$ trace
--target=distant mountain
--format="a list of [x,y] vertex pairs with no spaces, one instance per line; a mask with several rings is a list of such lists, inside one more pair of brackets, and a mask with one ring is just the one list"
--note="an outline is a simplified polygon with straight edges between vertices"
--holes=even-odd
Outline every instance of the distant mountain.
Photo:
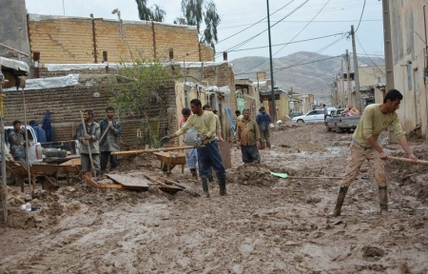
[[[274,80],[277,86],[281,87],[285,90],[290,90],[291,86],[294,92],[303,94],[308,93],[314,94],[315,98],[328,103],[331,99],[331,87],[333,82],[334,76],[340,72],[341,66],[341,57],[329,56],[311,52],[302,52],[304,51],[291,54],[285,57],[273,58]],[[256,73],[262,71],[266,72],[266,78],[270,80],[270,75],[269,58],[263,57],[243,57],[230,61],[234,66],[236,78],[249,78],[256,81]],[[384,66],[384,59],[375,57],[359,57],[359,66]],[[351,57],[350,71],[353,72],[353,62]],[[346,71],[344,62],[344,71]]]

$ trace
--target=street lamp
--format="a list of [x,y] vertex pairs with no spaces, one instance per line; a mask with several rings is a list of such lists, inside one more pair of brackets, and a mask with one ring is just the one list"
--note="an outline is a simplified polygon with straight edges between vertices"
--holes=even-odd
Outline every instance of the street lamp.
[[117,8],[115,8],[112,12],[112,14],[117,14],[120,26],[120,35],[121,43],[123,43],[123,22],[121,18],[121,14],[119,9]]

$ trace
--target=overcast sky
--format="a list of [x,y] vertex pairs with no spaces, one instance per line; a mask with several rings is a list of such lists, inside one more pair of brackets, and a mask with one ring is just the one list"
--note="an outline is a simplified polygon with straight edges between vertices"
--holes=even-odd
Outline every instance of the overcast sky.
[[[282,57],[298,51],[309,51],[333,56],[343,54],[347,48],[352,53],[351,40],[346,38],[345,33],[350,31],[352,25],[357,29],[357,54],[383,57],[382,1],[376,0],[269,0],[271,19],[272,54],[276,57]],[[267,24],[267,4],[265,0],[214,0],[219,14],[222,20],[218,30],[219,43],[216,45],[217,59],[221,59],[221,52],[228,51],[229,60],[247,56],[269,56]],[[117,19],[117,15],[111,13],[112,9],[119,8],[122,20],[139,20],[136,0],[26,0],[28,13],[88,17],[92,12],[96,18]],[[163,7],[167,14],[165,23],[173,23],[173,20],[181,15],[180,8],[181,0],[148,0],[149,6],[157,4]]]

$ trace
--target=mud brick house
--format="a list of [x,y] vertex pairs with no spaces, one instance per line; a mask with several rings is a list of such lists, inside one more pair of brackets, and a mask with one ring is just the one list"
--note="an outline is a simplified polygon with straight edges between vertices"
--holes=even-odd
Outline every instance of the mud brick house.
[[[41,122],[45,109],[52,110],[51,120],[55,131],[55,141],[73,140],[76,136],[76,127],[80,120],[79,110],[90,108],[94,110],[96,119],[102,119],[112,91],[120,85],[116,77],[120,64],[140,60],[148,62],[158,60],[164,63],[165,67],[172,67],[178,70],[182,77],[176,81],[172,81],[162,91],[162,105],[152,105],[149,111],[150,120],[157,122],[160,136],[176,130],[181,116],[181,108],[189,104],[191,99],[200,98],[203,104],[208,103],[220,110],[237,104],[234,96],[229,96],[235,92],[233,67],[226,62],[214,62],[214,53],[211,47],[199,43],[197,29],[192,26],[174,25],[142,21],[129,21],[107,20],[100,18],[91,18],[37,15],[31,14],[26,16],[26,25],[22,28],[28,31],[28,42],[32,58],[30,64],[34,77],[39,79],[28,79],[25,93],[28,122],[33,119]],[[142,118],[135,114],[118,112],[124,129],[122,142],[130,146],[140,145],[141,140],[138,136],[141,131]],[[9,124],[16,119],[23,120],[23,93],[14,89],[6,91],[5,106],[5,123]],[[30,87],[32,81],[39,84],[48,81],[59,81],[61,85]],[[226,137],[229,137],[227,119],[222,113],[221,118]],[[76,80],[72,83],[67,80],[72,78]]]
[[[121,85],[116,78],[117,68],[112,64],[107,74],[104,65],[86,64],[79,65],[47,65],[39,71],[41,79],[28,79],[25,94],[27,114],[27,120],[35,120],[40,123],[43,117],[44,111],[48,109],[52,112],[51,117],[55,135],[55,141],[64,141],[76,139],[76,127],[81,120],[79,110],[94,109],[94,118],[98,120],[104,117],[106,107],[114,89]],[[234,97],[229,95],[234,91],[234,75],[232,67],[226,62],[217,63],[211,62],[203,66],[176,64],[169,64],[179,71],[182,77],[176,81],[171,81],[161,92],[162,103],[150,105],[150,109],[146,111],[149,115],[149,121],[156,124],[159,131],[159,136],[163,136],[178,129],[178,122],[181,118],[181,108],[190,105],[190,99],[199,98],[203,104],[208,103],[215,109],[222,110],[235,102]],[[142,117],[137,114],[117,112],[123,126],[122,142],[131,147],[141,146],[141,137],[139,132],[143,131]],[[24,120],[23,92],[14,88],[6,90],[5,107],[5,123],[10,124],[16,119]],[[230,128],[222,111],[221,119],[225,137],[230,137]]]

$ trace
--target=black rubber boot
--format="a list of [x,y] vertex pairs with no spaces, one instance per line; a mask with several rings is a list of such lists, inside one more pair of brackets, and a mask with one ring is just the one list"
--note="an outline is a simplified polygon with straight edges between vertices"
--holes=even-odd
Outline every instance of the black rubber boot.
[[211,197],[210,196],[209,194],[208,179],[208,178],[204,176],[202,177],[201,178],[203,190],[203,194],[202,197],[207,198]]
[[336,204],[336,205],[331,215],[335,217],[340,216],[341,210],[344,200],[345,197],[348,189],[348,187],[340,187],[340,189]]
[[383,186],[385,187],[379,187],[379,192],[380,206],[381,212],[388,212],[388,201],[387,186]]
[[226,178],[218,178],[218,180],[220,191],[220,195],[222,196],[227,195],[229,194],[226,189]]
[[195,169],[190,169],[190,171],[194,179],[198,178],[197,177],[197,170]]

